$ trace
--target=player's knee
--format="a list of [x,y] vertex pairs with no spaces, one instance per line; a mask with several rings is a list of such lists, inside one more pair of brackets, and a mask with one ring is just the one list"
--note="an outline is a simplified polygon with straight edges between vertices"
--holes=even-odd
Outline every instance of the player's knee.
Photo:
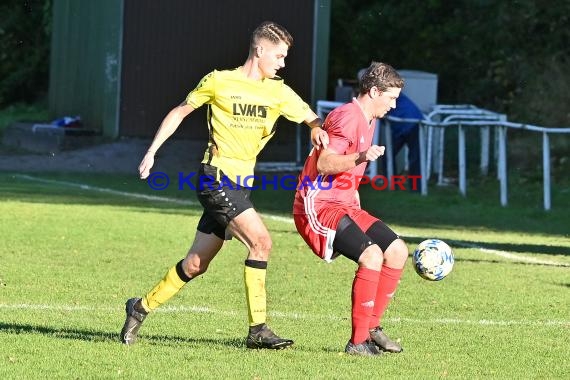
[[383,255],[381,250],[378,245],[374,244],[367,247],[362,253],[358,261],[359,265],[363,266],[369,269],[376,270],[380,270],[382,265],[383,259]]
[[206,272],[210,263],[200,259],[198,255],[189,254],[184,260],[182,266],[186,275],[191,278],[194,278]]
[[390,244],[386,250],[385,255],[384,255],[388,265],[392,267],[403,267],[408,257],[408,249],[406,243],[401,239],[396,239]]
[[250,250],[250,258],[258,260],[266,261],[272,248],[272,241],[271,237],[267,234],[263,234],[256,237],[252,240]]

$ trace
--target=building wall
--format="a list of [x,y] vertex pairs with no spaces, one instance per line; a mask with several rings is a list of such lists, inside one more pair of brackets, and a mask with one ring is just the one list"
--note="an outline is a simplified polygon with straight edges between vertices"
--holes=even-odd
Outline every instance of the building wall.
[[[49,98],[50,110],[54,117],[80,115],[85,126],[111,138],[120,136],[152,138],[167,112],[182,101],[204,75],[214,69],[230,69],[240,66],[247,58],[250,36],[255,27],[265,20],[275,21],[286,27],[294,37],[294,44],[279,75],[311,105],[326,92],[326,75],[328,51],[328,32],[331,0],[214,0],[99,0],[53,0],[53,27]],[[173,138],[207,139],[204,109],[199,109],[184,121]],[[296,127],[281,117],[278,122],[279,131],[269,144],[288,153],[294,150],[278,144],[295,142]],[[306,141],[308,132],[304,131],[303,136]]]
[[80,116],[86,128],[100,131],[111,137],[116,137],[118,114],[121,26],[122,22],[122,1],[111,0],[91,1],[63,0],[54,0],[50,65],[49,108],[53,117],[70,116]]
[[[244,63],[247,57],[250,36],[254,28],[263,21],[270,20],[280,23],[290,31],[294,38],[294,44],[286,60],[286,67],[278,74],[306,100],[310,102],[313,35],[314,2],[305,0],[273,1],[250,0],[246,1],[223,0],[205,1],[170,0],[166,3],[152,0],[125,0],[125,10],[124,29],[120,135],[153,137],[162,119],[170,109],[181,102],[203,76],[214,69],[235,68]],[[176,133],[177,137],[206,139],[205,110],[198,110],[186,119]]]

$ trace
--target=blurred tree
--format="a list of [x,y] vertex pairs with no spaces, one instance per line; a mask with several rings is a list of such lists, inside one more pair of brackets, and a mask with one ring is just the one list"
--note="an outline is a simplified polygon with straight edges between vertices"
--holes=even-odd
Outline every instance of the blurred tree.
[[428,0],[421,2],[390,0],[333,0],[331,27],[330,91],[334,85],[336,78],[354,78],[358,69],[366,66],[373,60],[385,61],[400,69],[413,69],[437,73],[439,77],[439,101],[443,103],[471,103],[508,114],[512,120],[547,125],[570,126],[570,113],[567,108],[570,82],[570,31],[568,27],[570,14],[570,0],[554,2],[540,2],[533,0],[516,0],[507,2],[499,0],[460,0],[452,2],[441,0]]
[[17,102],[33,102],[46,93],[48,84],[51,19],[51,0],[3,0],[0,6],[0,13],[2,17],[0,21],[0,106]]

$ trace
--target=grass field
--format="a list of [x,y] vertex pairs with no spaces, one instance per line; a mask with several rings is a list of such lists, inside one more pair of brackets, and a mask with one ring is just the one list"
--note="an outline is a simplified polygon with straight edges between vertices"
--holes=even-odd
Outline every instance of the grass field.
[[542,211],[540,189],[519,187],[512,190],[509,207],[500,208],[496,183],[483,183],[470,188],[467,199],[457,195],[457,188],[433,188],[427,198],[399,192],[362,191],[363,204],[370,207],[407,240],[410,250],[422,239],[436,237],[447,241],[454,249],[456,260],[454,271],[441,282],[427,282],[415,274],[409,262],[383,325],[392,337],[400,339],[406,351],[377,358],[350,357],[342,353],[350,331],[350,290],[355,265],[342,258],[329,265],[317,260],[297,234],[289,217],[292,192],[268,191],[254,193],[254,200],[271,230],[275,245],[268,271],[269,323],[276,332],[297,341],[292,349],[280,351],[250,351],[244,345],[247,321],[242,275],[246,251],[237,241],[228,242],[205,275],[192,281],[180,294],[145,321],[138,343],[130,348],[120,344],[117,336],[124,320],[124,303],[127,298],[142,295],[162,277],[166,270],[184,256],[193,236],[200,210],[191,191],[151,191],[145,183],[130,176],[108,175],[47,174],[26,176],[1,172],[0,179],[0,379],[64,378],[329,379],[388,378],[419,379],[449,378],[490,379],[567,379],[570,373],[570,211],[567,186],[555,187],[551,212]]

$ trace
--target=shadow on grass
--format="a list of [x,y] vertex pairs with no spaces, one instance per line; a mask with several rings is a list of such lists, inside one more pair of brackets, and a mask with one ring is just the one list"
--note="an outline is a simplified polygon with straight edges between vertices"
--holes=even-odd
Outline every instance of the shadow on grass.
[[[454,246],[458,248],[470,248],[494,251],[504,251],[510,253],[519,253],[538,254],[557,255],[570,256],[570,247],[566,246],[531,244],[498,243],[490,243],[466,240],[444,239],[453,248]],[[401,236],[407,243],[418,244],[425,239],[425,237],[409,236]]]
[[[0,321],[0,333],[7,334],[37,334],[59,339],[81,340],[91,342],[115,342],[120,345],[119,333],[114,332],[112,333],[108,332],[63,328],[56,328],[52,327],[31,325],[2,323]],[[141,335],[140,341],[149,343],[155,345],[177,345],[184,343],[191,345],[202,345],[219,346],[235,348],[245,348],[245,338],[221,338],[217,339],[205,338],[188,338],[160,335]]]
[[500,264],[516,265],[531,266],[535,266],[558,267],[569,267],[570,264],[557,263],[539,262],[534,262],[512,261],[504,261],[489,259],[475,259],[455,258],[455,262],[481,264],[479,263]]
[[[114,186],[83,185],[81,179],[71,182],[64,177],[62,181],[58,179],[47,179],[49,183],[29,181],[21,178],[16,174],[0,173],[0,196],[3,201],[14,201],[41,204],[63,204],[124,207],[137,209],[143,212],[158,212],[166,214],[194,214],[201,215],[202,209],[193,192],[177,192],[169,194],[158,191],[152,191],[145,185],[130,179],[112,178],[111,182]],[[58,181],[62,183],[58,186]],[[38,176],[33,177],[42,178]]]
[[[0,334],[12,334],[16,335],[25,334],[36,334],[57,339],[80,340],[88,342],[101,343],[115,343],[121,346],[128,347],[120,343],[119,334],[115,332],[112,333],[108,332],[40,326],[20,324],[0,323]],[[245,351],[257,351],[245,348],[245,337],[235,338],[221,338],[217,339],[209,338],[192,338],[178,337],[166,335],[143,335],[139,337],[139,343],[161,346],[172,346],[180,349],[180,344],[186,344],[190,346],[200,346],[221,347],[235,349],[242,349]],[[319,348],[297,345],[287,349],[287,351],[292,349],[307,352],[312,352],[316,353],[323,352],[338,354],[344,353],[344,347],[340,341],[338,347],[324,346]]]

